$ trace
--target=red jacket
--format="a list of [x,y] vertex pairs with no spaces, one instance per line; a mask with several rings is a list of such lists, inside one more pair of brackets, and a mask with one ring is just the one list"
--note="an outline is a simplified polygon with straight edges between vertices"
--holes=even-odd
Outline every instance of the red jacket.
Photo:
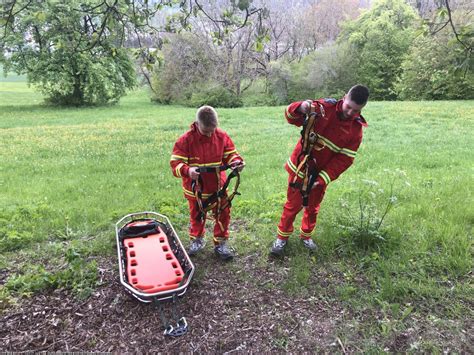
[[[325,185],[339,177],[353,162],[362,139],[363,135],[363,127],[367,126],[365,119],[360,115],[346,120],[342,118],[342,100],[337,101],[333,99],[320,99],[312,102],[316,105],[316,111],[320,112],[319,104],[323,106],[324,116],[317,119],[315,126],[315,130],[319,137],[318,141],[311,153],[311,159],[308,159],[309,168],[314,167],[319,171],[318,183]],[[298,126],[302,126],[306,117],[295,110],[301,105],[302,101],[290,104],[285,111],[285,117],[289,123]],[[290,175],[290,181],[294,179],[298,164],[298,158],[302,150],[301,138],[293,151],[285,166],[286,169]],[[299,171],[298,180],[301,180],[304,176],[303,172]]]
[[[194,195],[192,191],[192,180],[188,175],[189,167],[201,167],[210,166],[229,165],[243,160],[236,150],[233,142],[226,132],[217,128],[210,138],[200,133],[195,123],[193,123],[188,131],[178,138],[173,148],[170,163],[174,177],[182,178],[182,184],[185,197],[189,199],[194,199]],[[202,195],[205,199],[218,190],[218,179],[214,172],[200,173],[203,182],[202,191]],[[226,182],[226,171],[220,173],[221,186]]]

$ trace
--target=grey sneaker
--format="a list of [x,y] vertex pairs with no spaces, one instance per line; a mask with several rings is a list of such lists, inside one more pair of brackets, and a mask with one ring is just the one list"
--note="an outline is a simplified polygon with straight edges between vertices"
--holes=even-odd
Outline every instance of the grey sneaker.
[[316,243],[311,239],[301,239],[302,242],[304,246],[308,249],[312,251],[316,251],[318,247]]
[[206,243],[205,242],[204,237],[197,237],[193,239],[188,250],[188,252],[189,256],[193,256],[195,255],[204,248]]
[[228,246],[226,242],[227,241],[223,241],[216,245],[214,249],[215,253],[221,260],[226,261],[233,259],[234,255],[234,253]]
[[271,249],[271,254],[275,256],[282,256],[284,251],[284,249],[287,243],[287,240],[285,240],[277,238],[274,242]]

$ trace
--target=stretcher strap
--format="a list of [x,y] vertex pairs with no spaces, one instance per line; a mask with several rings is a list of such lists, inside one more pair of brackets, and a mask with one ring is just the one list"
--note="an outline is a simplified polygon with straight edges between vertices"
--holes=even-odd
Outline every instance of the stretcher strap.
[[163,303],[156,299],[154,303],[159,312],[161,321],[164,328],[164,335],[167,336],[176,337],[184,335],[188,329],[188,325],[185,317],[179,316],[178,313],[176,304],[177,302],[177,296],[178,295],[174,294],[171,302],[171,316],[168,320],[167,318],[162,304]]

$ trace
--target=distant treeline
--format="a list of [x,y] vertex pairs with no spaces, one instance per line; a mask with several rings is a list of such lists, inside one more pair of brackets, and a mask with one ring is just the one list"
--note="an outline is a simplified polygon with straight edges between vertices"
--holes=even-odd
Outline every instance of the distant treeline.
[[[371,98],[377,100],[415,100],[474,99],[474,81],[470,52],[462,44],[472,45],[472,12],[460,5],[448,14],[445,8],[413,6],[402,0],[375,0],[368,9],[361,9],[359,1],[344,0],[336,2],[323,0],[312,6],[306,5],[293,8],[286,2],[288,10],[284,11],[285,2],[273,1],[267,3],[265,18],[238,29],[216,21],[218,10],[213,18],[200,18],[190,26],[188,31],[168,36],[158,52],[158,59],[151,72],[153,97],[158,102],[197,106],[205,103],[227,107],[246,105],[280,105],[298,99],[325,96],[340,97],[353,83],[363,83],[371,89]],[[458,26],[455,34],[447,16]],[[465,34],[461,43],[456,38],[461,32]],[[423,21],[420,11],[432,19]],[[259,29],[263,35],[257,36]]]
[[222,107],[233,107],[245,105],[280,105],[296,99],[324,96],[339,96],[356,83],[366,84],[371,89],[371,98],[377,100],[405,100],[472,99],[474,95],[473,61],[474,11],[472,1],[462,0],[267,0],[217,0],[163,1],[117,0],[111,2],[99,0],[39,1],[17,0],[5,3],[0,9],[0,63],[5,71],[25,75],[28,82],[41,91],[50,103],[61,105],[94,105],[118,102],[125,93],[138,85],[137,73],[150,88],[152,99],[158,102],[198,106],[205,103]]

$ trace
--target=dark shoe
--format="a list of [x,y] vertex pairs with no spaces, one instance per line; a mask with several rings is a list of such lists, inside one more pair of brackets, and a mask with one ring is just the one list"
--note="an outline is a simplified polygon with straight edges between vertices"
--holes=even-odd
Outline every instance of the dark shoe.
[[308,239],[301,239],[302,242],[305,247],[306,248],[313,252],[317,250],[318,248],[317,244],[310,238]]
[[193,239],[188,250],[188,252],[189,256],[193,256],[195,255],[204,248],[206,243],[205,242],[204,237],[197,237]]
[[226,261],[233,259],[234,255],[234,253],[227,245],[226,241],[223,241],[216,245],[214,250],[216,255],[221,259],[221,260]]
[[274,242],[271,249],[271,254],[275,256],[282,256],[287,243],[287,240],[285,240],[277,238]]

